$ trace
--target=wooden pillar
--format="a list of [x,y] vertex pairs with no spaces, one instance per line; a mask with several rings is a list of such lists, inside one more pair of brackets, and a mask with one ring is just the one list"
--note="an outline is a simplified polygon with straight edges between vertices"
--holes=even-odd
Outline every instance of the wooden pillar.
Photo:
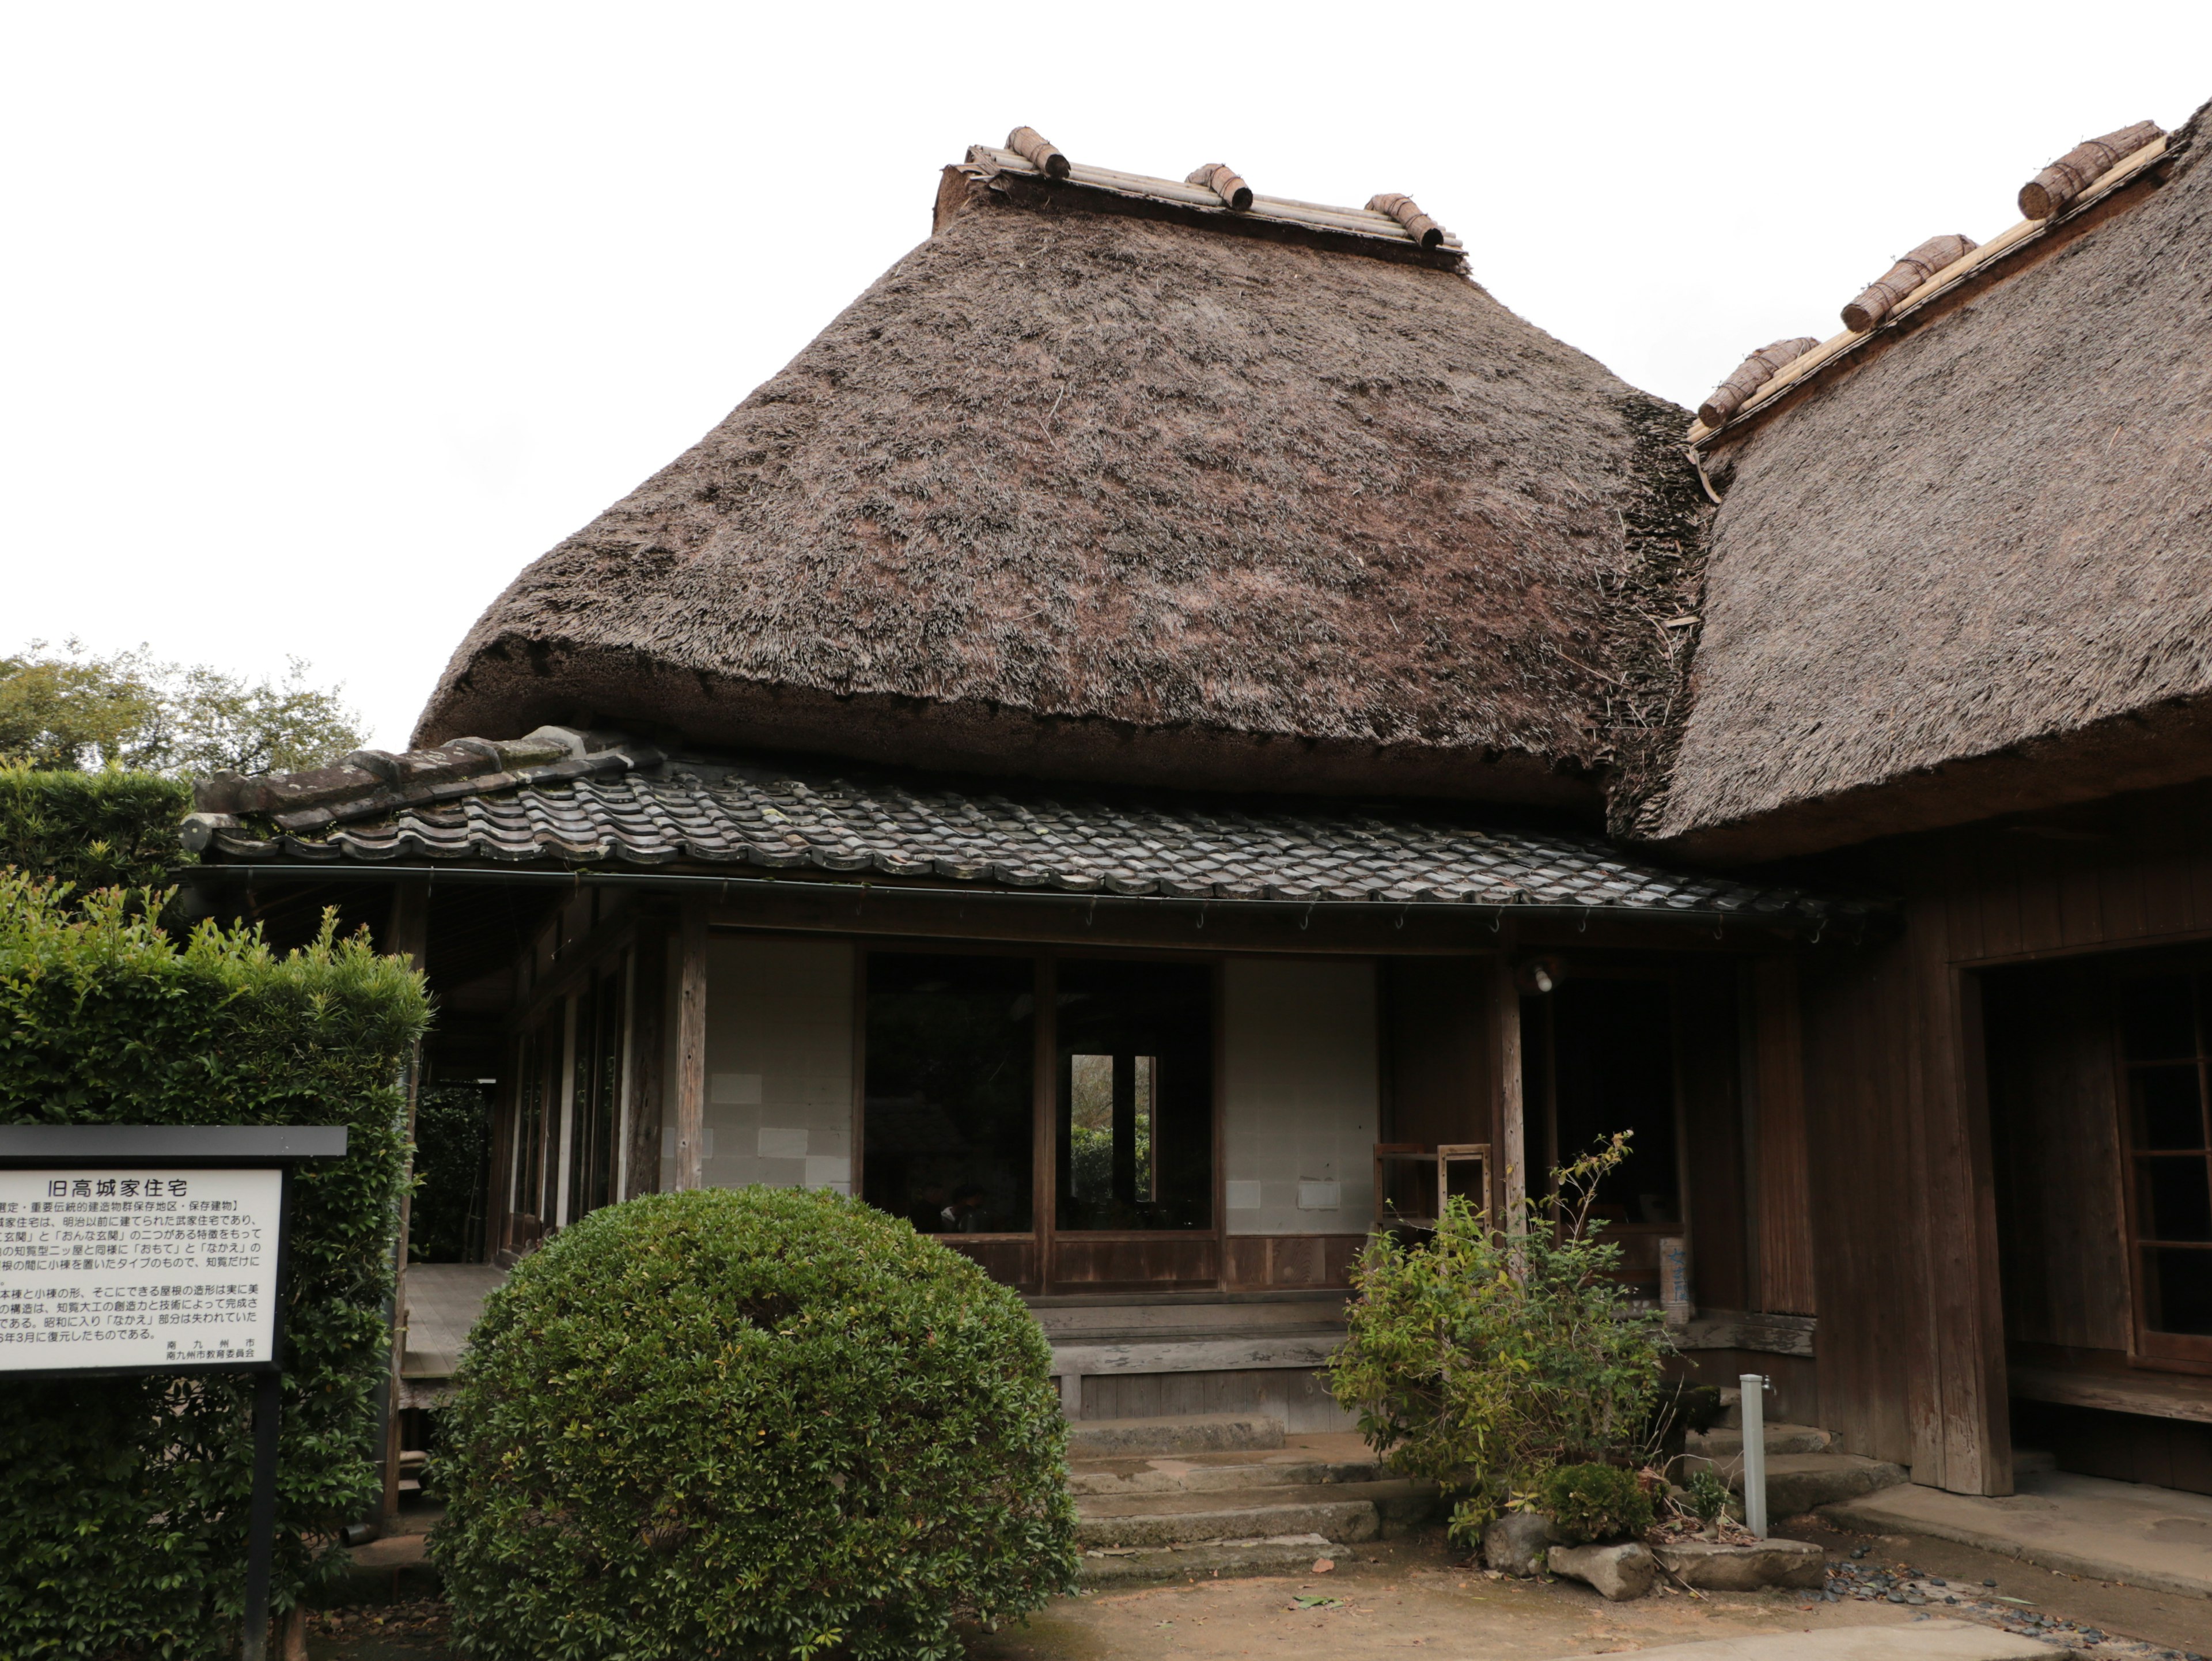
[[1504,1216],[1509,1232],[1523,1232],[1528,1188],[1526,1119],[1523,1080],[1522,1037],[1519,987],[1513,966],[1502,957],[1493,965],[1488,981],[1492,1066],[1492,1205]]
[[662,928],[641,928],[635,958],[629,1179],[623,1198],[659,1191],[661,1164],[661,1132],[664,1123],[673,1124],[665,1060],[668,939]]
[[[405,1135],[395,1260],[395,1282],[388,1323],[388,1372],[379,1395],[383,1425],[380,1517],[387,1524],[398,1519],[401,1449],[398,1401],[407,1336],[406,1271],[408,1266],[415,1134],[422,1063],[419,1041],[408,1059],[405,1074]],[[385,954],[404,958],[417,973],[423,972],[426,964],[428,892],[427,879],[403,881],[394,887],[384,943]]]
[[676,1166],[674,1187],[680,1191],[704,1187],[704,1108],[706,1098],[707,914],[703,902],[689,898],[684,903],[679,931],[680,947],[678,1077],[676,1080]]
[[1933,1372],[1927,1398],[1914,1404],[1917,1439],[1915,1480],[1924,1481],[1923,1461],[1936,1486],[1958,1493],[2002,1496],[2014,1492],[2008,1400],[1979,977],[1948,961],[1948,931],[1937,904],[1914,905],[1907,930],[1914,957],[1914,1002],[1920,1019],[1918,1080],[1922,1202],[1926,1218]]

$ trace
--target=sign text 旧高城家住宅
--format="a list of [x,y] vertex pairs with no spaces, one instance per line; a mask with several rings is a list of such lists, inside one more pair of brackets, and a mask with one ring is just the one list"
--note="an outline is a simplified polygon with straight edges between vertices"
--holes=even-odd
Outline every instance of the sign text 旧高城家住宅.
[[0,1372],[62,1371],[186,1371],[271,1364],[277,1328],[279,1251],[284,1177],[280,1168],[189,1168],[149,1163],[143,1166],[0,1168]]

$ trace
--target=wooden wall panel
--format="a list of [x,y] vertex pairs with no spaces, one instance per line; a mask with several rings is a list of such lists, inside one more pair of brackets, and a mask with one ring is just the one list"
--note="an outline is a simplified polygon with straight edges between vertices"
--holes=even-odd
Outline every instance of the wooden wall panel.
[[1037,1290],[1037,1244],[1035,1237],[939,1236],[932,1237],[975,1262],[994,1281],[1018,1290]]
[[1754,1301],[1749,1306],[1763,1312],[1811,1315],[1818,1312],[1808,1167],[1805,1087],[1796,958],[1769,956],[1750,964],[1752,1085],[1747,1133]]
[[1691,1244],[1693,1299],[1700,1307],[1744,1311],[1753,1308],[1746,1249],[1743,1061],[1736,966],[1730,960],[1682,977],[1676,984],[1675,1021],[1680,1135]]
[[1802,974],[1808,1148],[1820,1311],[1817,1350],[1822,1421],[1847,1451],[1910,1464],[1916,1455],[1910,1403],[1925,1395],[1929,1345],[1922,1223],[1909,1149],[1913,1105],[1909,1060],[1901,1036],[1912,1026],[1900,943],[1809,958]]
[[1146,1290],[1210,1290],[1219,1287],[1222,1271],[1222,1245],[1217,1236],[1163,1232],[1155,1234],[1097,1236],[1077,1233],[1056,1233],[1053,1241],[1050,1271],[1053,1291],[1064,1293]]
[[1271,1290],[1349,1287],[1351,1267],[1367,1240],[1364,1234],[1334,1234],[1327,1235],[1233,1235],[1226,1240],[1225,1285],[1231,1290]]

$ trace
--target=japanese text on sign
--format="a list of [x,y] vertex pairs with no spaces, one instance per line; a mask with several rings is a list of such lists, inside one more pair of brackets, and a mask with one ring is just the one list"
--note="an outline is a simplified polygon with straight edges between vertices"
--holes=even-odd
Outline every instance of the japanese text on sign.
[[94,1170],[0,1171],[0,1372],[77,1368],[222,1366],[270,1360],[275,1330],[276,1261],[283,1177],[276,1169]]

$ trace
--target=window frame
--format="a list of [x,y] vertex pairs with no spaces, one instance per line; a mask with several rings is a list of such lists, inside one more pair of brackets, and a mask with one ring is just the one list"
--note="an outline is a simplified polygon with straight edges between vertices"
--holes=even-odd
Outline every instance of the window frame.
[[[2172,1241],[2145,1234],[2141,1226],[2145,1201],[2138,1175],[2144,1159],[2197,1157],[2205,1163],[2208,1187],[2212,1187],[2212,1047],[2208,1047],[2207,997],[2212,997],[2212,966],[2200,962],[2114,974],[2112,982],[2111,1026],[2115,1081],[2116,1144],[2123,1191],[2122,1220],[2130,1317],[2130,1362],[2161,1370],[2212,1372],[2212,1334],[2176,1333],[2152,1326],[2148,1320],[2147,1252],[2179,1249],[2202,1253],[2207,1275],[2212,1275],[2212,1241]],[[2200,1147],[2195,1150],[2150,1150],[2137,1147],[2133,1080],[2138,1072],[2193,1063],[2197,1081]],[[2138,1061],[2129,1055],[2126,1015],[2129,989],[2146,981],[2182,977],[2190,986],[2193,1055]]]

